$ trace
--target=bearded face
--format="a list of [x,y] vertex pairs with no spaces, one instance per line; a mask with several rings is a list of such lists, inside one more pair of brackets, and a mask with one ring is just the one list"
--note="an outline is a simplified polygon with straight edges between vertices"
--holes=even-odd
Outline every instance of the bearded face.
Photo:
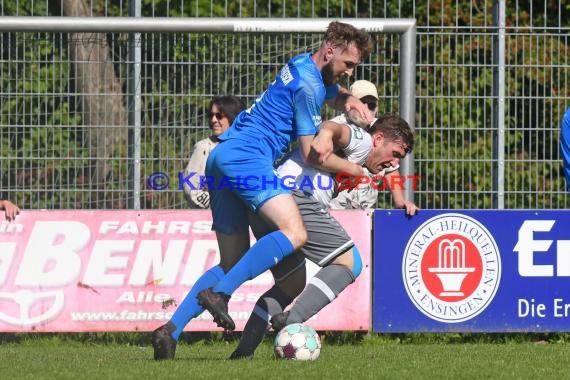
[[333,61],[329,61],[321,70],[321,73],[325,86],[329,86],[338,83],[338,80],[335,81],[335,75],[333,69]]
[[347,47],[343,49],[339,47],[329,48],[332,49],[332,53],[327,63],[322,67],[321,72],[324,84],[327,86],[337,84],[343,77],[352,75],[355,67],[360,61],[360,53],[355,44],[351,43]]

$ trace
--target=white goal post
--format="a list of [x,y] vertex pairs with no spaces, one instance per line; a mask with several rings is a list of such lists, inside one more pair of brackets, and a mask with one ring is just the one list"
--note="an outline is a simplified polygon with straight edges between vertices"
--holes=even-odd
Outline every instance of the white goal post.
[[[140,209],[140,190],[141,183],[140,172],[140,132],[141,128],[140,109],[140,84],[141,48],[140,43],[136,43],[140,33],[179,32],[206,33],[292,33],[296,32],[321,33],[325,31],[329,23],[336,19],[310,18],[312,19],[276,18],[258,19],[254,18],[181,18],[115,17],[0,17],[0,32],[87,32],[100,33],[117,32],[130,33],[131,61],[129,80],[129,125],[132,129],[133,147],[132,155],[133,165],[132,189],[134,202],[131,207],[136,210]],[[416,19],[348,19],[338,20],[372,32],[379,33],[400,34],[399,62],[400,66],[399,101],[399,112],[401,117],[407,121],[413,131],[415,123]],[[401,171],[403,175],[413,174],[413,157],[411,153],[401,164]],[[405,193],[406,199],[413,199],[413,189],[406,187]]]

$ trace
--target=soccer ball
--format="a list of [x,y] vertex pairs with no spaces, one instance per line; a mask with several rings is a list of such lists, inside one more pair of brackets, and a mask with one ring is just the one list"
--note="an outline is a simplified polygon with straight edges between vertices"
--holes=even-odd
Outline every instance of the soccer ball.
[[320,338],[316,331],[310,326],[300,323],[295,323],[285,326],[276,336],[274,346],[275,354],[277,358],[306,361],[309,360],[316,360],[319,356],[321,348],[321,343]]

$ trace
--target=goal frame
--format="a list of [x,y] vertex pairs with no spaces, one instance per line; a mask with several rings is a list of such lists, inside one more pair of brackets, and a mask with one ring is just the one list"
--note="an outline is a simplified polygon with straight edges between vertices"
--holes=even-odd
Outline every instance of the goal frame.
[[[60,17],[10,16],[0,18],[0,32],[93,32],[98,33],[119,32],[130,33],[129,39],[131,63],[128,87],[129,111],[129,126],[133,130],[131,135],[133,149],[131,153],[133,165],[130,180],[133,197],[132,209],[140,210],[141,175],[141,160],[140,141],[142,124],[141,119],[141,90],[139,85],[141,78],[141,55],[140,33],[167,32],[220,33],[321,33],[325,31],[329,23],[336,19],[320,18],[303,19],[295,18],[227,18],[111,17]],[[399,115],[415,130],[415,82],[416,60],[416,19],[389,19],[373,18],[369,19],[343,18],[341,21],[373,33],[400,34],[399,63],[400,67],[399,104]],[[411,152],[400,164],[400,173],[404,176],[414,174],[414,158]],[[406,199],[413,200],[413,188],[407,187],[403,190]],[[140,16],[140,12],[135,12],[135,16]]]

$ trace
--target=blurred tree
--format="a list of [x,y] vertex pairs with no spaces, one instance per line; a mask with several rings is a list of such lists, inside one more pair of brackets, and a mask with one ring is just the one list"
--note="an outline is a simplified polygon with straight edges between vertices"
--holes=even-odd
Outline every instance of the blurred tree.
[[[71,33],[69,43],[69,54],[74,74],[74,90],[82,117],[82,123],[85,128],[84,144],[89,149],[91,161],[87,174],[92,184],[92,193],[89,208],[125,208],[127,204],[107,204],[105,191],[108,181],[113,183],[112,178],[108,178],[111,173],[111,155],[116,146],[127,145],[127,113],[121,84],[115,74],[111,56],[111,50],[108,45],[106,35],[99,33]],[[63,0],[62,4],[64,15],[70,17],[87,17],[91,16],[91,10],[85,0]]]

